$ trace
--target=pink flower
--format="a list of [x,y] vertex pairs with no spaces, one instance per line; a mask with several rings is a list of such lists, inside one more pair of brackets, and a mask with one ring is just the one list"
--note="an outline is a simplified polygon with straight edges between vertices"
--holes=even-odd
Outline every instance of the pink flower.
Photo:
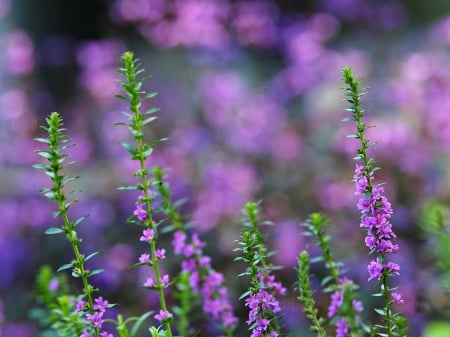
[[368,280],[370,281],[371,280],[375,278],[379,280],[381,278],[383,270],[383,266],[379,261],[378,259],[370,262],[368,266],[369,276]]
[[155,251],[155,255],[158,260],[160,260],[165,259],[166,255],[165,257],[165,249],[158,249]]
[[105,312],[108,305],[108,301],[103,299],[102,297],[99,297],[95,299],[95,304],[93,305],[93,309],[96,310],[98,310],[100,312]]
[[402,304],[404,303],[404,299],[403,301],[401,294],[395,292],[394,291],[391,295],[393,299],[394,302],[398,304]]
[[166,311],[160,310],[159,314],[156,314],[154,318],[161,322],[169,319],[172,318],[172,314],[170,312]]
[[151,242],[153,240],[154,236],[154,231],[151,229],[145,229],[143,230],[143,234],[140,238],[140,241],[149,242]]
[[140,257],[139,258],[139,262],[144,264],[147,263],[151,262],[150,255],[145,253],[143,255],[142,253]]
[[75,312],[79,312],[83,310],[86,304],[86,302],[82,300],[81,300],[77,302],[76,305]]
[[138,203],[133,213],[137,218],[140,221],[144,221],[147,217],[147,213],[145,209],[143,208],[143,204],[139,203]]
[[145,287],[152,287],[156,286],[156,284],[154,280],[151,277],[147,278],[147,279],[144,284]]
[[170,281],[169,277],[166,273],[160,280],[163,287],[167,286]]

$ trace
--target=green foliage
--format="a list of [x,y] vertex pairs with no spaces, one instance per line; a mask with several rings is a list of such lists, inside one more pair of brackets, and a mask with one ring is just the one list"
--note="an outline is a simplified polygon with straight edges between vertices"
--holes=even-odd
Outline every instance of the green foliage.
[[298,298],[304,305],[304,309],[303,310],[305,314],[311,321],[311,325],[310,329],[316,332],[317,337],[326,337],[327,335],[325,330],[323,326],[325,322],[323,318],[319,316],[317,307],[315,302],[313,298],[313,292],[311,287],[310,276],[310,265],[309,256],[306,251],[302,251],[298,257],[298,267],[297,271],[298,283],[298,289],[300,294]]
[[85,330],[90,331],[89,325],[82,317],[81,313],[75,313],[75,304],[77,299],[73,296],[69,295],[69,288],[67,278],[65,274],[55,274],[49,266],[43,265],[38,274],[35,287],[36,299],[42,307],[34,309],[31,313],[33,318],[37,320],[44,330],[43,337],[66,337],[79,336]]

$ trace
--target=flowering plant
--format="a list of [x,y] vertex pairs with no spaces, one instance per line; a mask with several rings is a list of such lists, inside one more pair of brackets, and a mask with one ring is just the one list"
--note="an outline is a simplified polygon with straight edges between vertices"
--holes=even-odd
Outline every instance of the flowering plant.
[[[139,227],[139,239],[147,248],[132,267],[146,268],[151,274],[141,286],[156,294],[157,308],[140,316],[126,319],[119,313],[116,318],[106,318],[108,309],[115,307],[101,296],[91,280],[93,276],[102,273],[102,269],[89,270],[86,263],[102,252],[98,251],[87,254],[82,252],[82,239],[76,229],[88,216],[72,219],[69,211],[79,201],[71,197],[79,191],[67,191],[69,185],[79,177],[69,177],[66,172],[68,151],[73,145],[66,135],[61,115],[54,111],[47,119],[47,126],[43,127],[49,137],[35,139],[49,148],[36,152],[48,162],[36,164],[35,168],[44,170],[52,182],[51,187],[40,190],[46,197],[58,205],[54,216],[60,218],[63,225],[45,230],[48,235],[65,235],[73,250],[74,260],[60,267],[58,271],[72,269],[72,276],[81,280],[82,289],[80,295],[72,296],[66,286],[62,295],[50,290],[52,282],[68,283],[66,279],[53,275],[44,268],[38,281],[41,297],[52,315],[46,323],[60,336],[101,337],[112,337],[114,333],[105,329],[106,323],[112,323],[119,337],[137,336],[144,321],[151,320],[146,331],[152,336],[188,336],[207,333],[232,336],[239,331],[239,321],[235,314],[223,274],[213,269],[213,261],[204,251],[205,244],[190,224],[185,222],[179,203],[173,201],[172,192],[163,168],[155,165],[151,169],[147,164],[154,147],[161,139],[148,141],[145,128],[156,120],[154,106],[144,111],[144,102],[157,94],[147,94],[142,88],[145,79],[139,76],[143,71],[131,51],[122,55],[120,72],[123,78],[120,82],[124,92],[116,97],[127,102],[126,121],[116,124],[127,128],[133,141],[120,143],[137,167],[133,174],[136,183],[120,186],[120,190],[137,192],[132,213],[127,222]],[[335,260],[330,247],[331,237],[325,232],[330,219],[320,213],[313,213],[303,225],[306,229],[305,235],[313,237],[321,253],[313,261],[305,250],[298,256],[297,284],[298,298],[303,304],[305,314],[311,321],[311,329],[320,337],[328,336],[333,326],[336,336],[407,336],[407,323],[405,318],[393,310],[393,304],[403,304],[402,296],[389,283],[390,278],[400,273],[400,266],[389,259],[400,247],[392,241],[396,237],[390,222],[393,211],[382,186],[373,182],[377,168],[368,153],[371,144],[365,133],[367,127],[362,120],[365,110],[360,106],[363,94],[349,67],[343,69],[343,79],[346,85],[345,91],[351,117],[346,119],[355,123],[356,133],[348,137],[358,139],[360,145],[355,158],[358,162],[354,175],[356,194],[360,197],[357,206],[361,214],[360,225],[366,232],[365,244],[375,257],[368,265],[369,281],[377,281],[381,290],[373,295],[382,298],[384,306],[375,310],[381,317],[381,322],[370,324],[363,322],[363,303],[358,298],[358,285],[345,275],[342,263]],[[283,324],[283,308],[279,299],[289,291],[275,277],[278,268],[270,261],[274,254],[268,247],[265,225],[273,224],[263,218],[260,203],[248,202],[242,210],[242,231],[235,250],[238,254],[235,260],[247,265],[241,275],[249,281],[240,298],[248,313],[246,322],[252,337],[263,336],[274,337],[288,334]],[[316,305],[310,271],[310,263],[323,261],[330,275],[323,278],[321,284],[324,292],[331,295],[326,317]],[[178,257],[182,259],[179,270],[166,273],[165,261]],[[164,246],[161,237],[172,234],[172,249]]]

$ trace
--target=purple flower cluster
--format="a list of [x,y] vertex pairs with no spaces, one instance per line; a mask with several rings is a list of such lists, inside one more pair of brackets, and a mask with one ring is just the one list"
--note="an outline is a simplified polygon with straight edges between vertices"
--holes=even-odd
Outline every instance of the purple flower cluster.
[[[103,317],[104,313],[105,313],[108,306],[108,301],[103,299],[102,297],[99,297],[94,300],[93,308],[94,312],[85,312],[85,317],[89,323],[92,328],[99,330],[101,329],[104,322]],[[76,304],[75,312],[82,312],[88,308],[88,306],[86,302],[80,299]],[[105,331],[102,331],[98,334],[102,337],[113,337],[113,335]],[[91,337],[92,335],[86,330],[84,330],[80,337]]]
[[384,194],[384,188],[380,186],[373,186],[372,182],[374,177],[373,172],[366,174],[364,166],[357,164],[354,175],[354,180],[356,188],[356,194],[362,195],[357,204],[358,209],[361,213],[361,227],[365,228],[367,232],[365,240],[366,245],[371,251],[379,253],[383,258],[378,258],[370,262],[368,266],[369,276],[369,280],[374,279],[380,279],[384,272],[386,275],[393,274],[399,274],[399,264],[384,261],[384,254],[389,253],[393,253],[398,251],[398,245],[392,243],[392,239],[396,237],[392,229],[392,225],[390,221],[393,211],[390,203]]
[[237,320],[232,311],[232,307],[227,298],[227,289],[223,286],[224,278],[222,274],[212,269],[211,264],[211,258],[207,256],[203,255],[204,242],[200,241],[197,233],[193,233],[190,244],[186,242],[187,234],[181,231],[176,231],[172,242],[175,254],[184,256],[186,258],[182,263],[182,271],[190,274],[189,283],[194,292],[201,295],[203,300],[203,311],[208,315],[215,319],[219,319],[221,323],[224,327],[231,327],[235,325]]
[[[346,289],[352,289],[354,285],[352,281],[346,278],[341,279],[337,289],[331,296],[331,302],[328,308],[328,316],[330,319],[337,316],[340,318],[335,322],[336,332],[336,337],[346,337],[349,330],[349,320],[345,317],[351,317],[355,322],[359,321],[359,313],[363,311],[363,307],[361,301],[354,299],[351,295],[353,294],[349,291],[346,291]],[[344,304],[348,303],[348,305]]]
[[[250,311],[249,314],[249,318],[246,323],[251,326],[256,323],[252,331],[251,337],[258,337],[263,335],[263,332],[266,332],[269,326],[269,321],[263,317],[265,312],[269,312],[276,313],[281,311],[281,309],[278,301],[276,298],[263,288],[261,288],[257,293],[253,293],[249,295],[245,301],[245,306],[249,307]],[[275,331],[271,331],[269,336],[274,337],[279,336]]]
[[270,275],[270,270],[258,273],[258,277],[259,281],[263,286],[258,292],[250,294],[245,301],[245,306],[249,307],[249,317],[246,323],[250,326],[254,326],[251,337],[256,337],[263,336],[263,333],[269,332],[268,336],[273,337],[279,336],[276,331],[270,331],[269,321],[266,316],[267,313],[275,314],[281,311],[279,302],[275,295],[284,295],[286,292],[286,288],[284,288],[280,282],[276,282],[274,275]]

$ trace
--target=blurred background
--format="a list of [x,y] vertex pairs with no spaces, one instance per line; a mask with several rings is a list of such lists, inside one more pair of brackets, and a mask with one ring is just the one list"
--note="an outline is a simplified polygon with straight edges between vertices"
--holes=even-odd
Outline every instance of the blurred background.
[[[140,286],[147,276],[145,268],[127,269],[140,255],[139,229],[126,223],[137,195],[116,190],[119,185],[133,181],[128,155],[116,142],[128,139],[127,129],[112,125],[123,120],[124,105],[113,96],[119,92],[117,68],[120,54],[132,49],[152,78],[146,83],[146,90],[160,93],[150,104],[160,107],[159,118],[149,131],[150,136],[170,138],[157,146],[148,164],[166,167],[176,198],[188,198],[182,210],[197,226],[215,268],[225,273],[232,301],[244,332],[246,309],[238,299],[245,286],[245,280],[234,277],[244,266],[232,262],[240,227],[240,210],[247,200],[261,200],[265,215],[276,224],[269,236],[271,247],[278,252],[273,261],[284,267],[278,274],[291,293],[282,301],[286,328],[294,336],[308,336],[308,323],[304,318],[294,290],[296,256],[307,245],[299,225],[312,211],[321,211],[332,218],[330,231],[336,256],[345,262],[350,277],[360,284],[367,318],[371,316],[375,283],[367,283],[367,253],[359,223],[352,180],[356,142],[346,137],[354,126],[340,121],[345,117],[341,77],[341,67],[349,65],[370,90],[366,104],[370,138],[378,144],[371,151],[381,169],[376,175],[377,182],[383,182],[395,212],[393,223],[401,249],[394,258],[401,266],[401,275],[395,279],[406,302],[398,309],[411,319],[411,337],[450,336],[447,324],[450,299],[443,287],[434,242],[427,230],[430,205],[440,204],[443,208],[450,201],[450,2],[446,1],[312,0],[308,1],[206,0],[0,0],[0,295],[2,311],[0,325],[5,337],[40,336],[41,327],[33,318],[35,278],[41,265],[47,264],[56,269],[71,260],[71,249],[62,237],[44,236],[44,230],[59,223],[51,218],[55,207],[37,191],[49,185],[46,175],[30,166],[40,160],[33,150],[41,146],[31,139],[45,135],[39,127],[51,111],[60,111],[76,145],[70,154],[77,162],[69,171],[81,176],[77,186],[83,190],[73,215],[91,214],[80,226],[84,251],[106,250],[91,262],[106,271],[94,279],[106,298],[121,305],[116,310],[132,315],[152,308],[156,300]],[[317,293],[319,303],[325,311],[330,299]],[[77,292],[81,286],[74,280],[73,287]],[[323,275],[318,265],[315,275]]]

